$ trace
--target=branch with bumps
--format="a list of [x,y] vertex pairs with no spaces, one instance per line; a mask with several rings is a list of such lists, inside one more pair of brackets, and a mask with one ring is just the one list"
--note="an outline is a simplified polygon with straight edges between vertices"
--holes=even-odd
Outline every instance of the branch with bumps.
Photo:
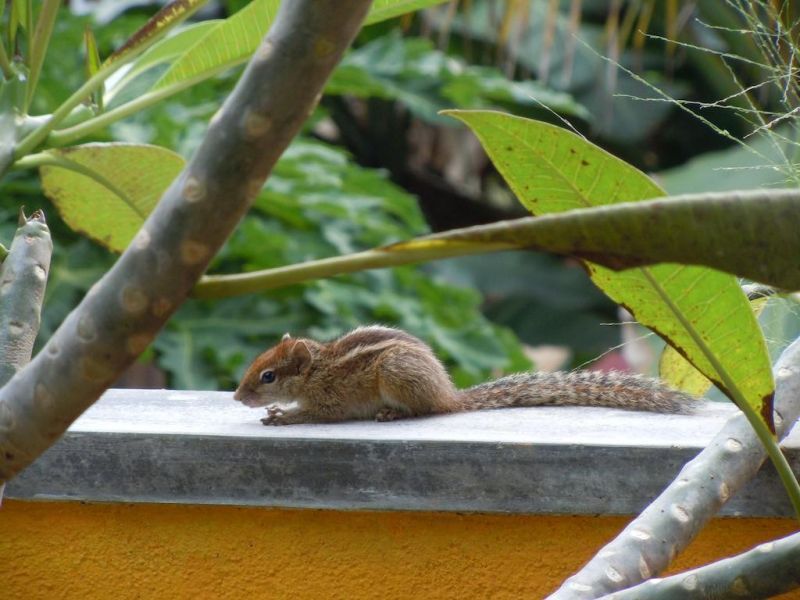
[[701,600],[723,598],[735,598],[739,600],[756,600],[775,596],[800,588],[800,532],[775,541],[764,543],[744,553],[692,570],[661,579],[655,579],[622,591],[607,596],[602,600],[648,600],[680,598],[691,598]]
[[20,210],[18,227],[8,253],[0,268],[0,385],[4,384],[30,361],[41,318],[41,310],[52,253],[52,239],[42,211],[36,211],[29,218]]
[[[594,599],[636,585],[663,571],[677,554],[684,549],[708,521],[734,493],[743,487],[756,473],[766,458],[765,450],[744,415],[740,413],[730,419],[704,450],[684,467],[672,483],[635,519],[612,541],[602,549],[577,573],[566,581],[548,600]],[[800,414],[800,338],[785,350],[774,368],[776,382],[775,421],[778,438],[785,437]]]
[[252,203],[273,166],[315,106],[326,80],[357,32],[370,5],[370,0],[295,0],[283,2],[275,22],[231,94],[211,122],[204,139],[191,161],[166,191],[157,206],[116,265],[93,287],[32,362],[0,389],[0,483],[10,479],[55,442],[81,413],[87,409],[150,343],[172,313],[180,306],[211,260]]
[[[4,384],[30,361],[35,340],[41,322],[41,310],[53,248],[49,230],[42,212],[37,211],[27,218],[21,208],[19,216],[18,227],[8,253],[0,267],[0,385]],[[4,484],[0,483],[0,503],[2,500]]]

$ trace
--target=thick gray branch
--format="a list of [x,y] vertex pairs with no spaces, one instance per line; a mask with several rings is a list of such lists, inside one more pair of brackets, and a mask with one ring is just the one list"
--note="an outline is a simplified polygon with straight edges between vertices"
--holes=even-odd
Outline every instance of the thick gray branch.
[[33,361],[0,390],[0,483],[23,469],[55,441],[67,428],[149,344],[161,327],[182,302],[260,190],[270,170],[315,105],[323,85],[358,30],[371,2],[367,0],[293,0],[283,2],[273,27],[254,56],[232,94],[212,120],[207,133],[195,156],[166,192],[125,253],[66,320]]
[[[549,599],[593,599],[635,585],[660,573],[680,551],[684,549],[706,523],[730,497],[754,476],[767,455],[743,414],[731,418],[701,454],[686,465],[670,486],[611,542],[602,549],[577,573],[566,581]],[[786,435],[800,414],[800,340],[796,340],[786,349],[775,367],[776,384],[775,421],[779,438]]]
[[38,332],[41,318],[41,309],[52,252],[52,241],[43,213],[37,211],[28,218],[21,211],[19,225],[7,256],[0,267],[0,385],[4,384],[30,361],[35,339]]
[[776,541],[763,544],[747,552],[692,570],[662,579],[654,579],[634,587],[605,596],[605,600],[668,600],[676,598],[686,599],[709,600],[724,598],[735,598],[739,600],[754,600],[776,596],[800,587],[800,532]]
[[[28,218],[20,208],[19,224],[9,251],[0,268],[0,385],[4,385],[17,372],[29,362],[41,320],[41,310],[52,253],[52,240],[42,212],[37,210]],[[0,482],[0,504],[3,498],[4,484]]]

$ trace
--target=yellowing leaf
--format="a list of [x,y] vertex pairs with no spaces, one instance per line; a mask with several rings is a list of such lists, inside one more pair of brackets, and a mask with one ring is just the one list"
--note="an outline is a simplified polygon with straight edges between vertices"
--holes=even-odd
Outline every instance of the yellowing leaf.
[[[732,276],[705,268],[671,264],[661,264],[619,272],[588,262],[587,266],[595,283],[617,302],[625,307],[643,324],[656,331],[739,405],[760,415],[772,431],[772,398],[774,386],[765,343],[745,296]],[[463,121],[474,131],[494,163],[523,204],[536,215],[664,196],[664,192],[643,173],[576,135],[559,127],[489,111],[452,111],[448,113]],[[609,230],[605,233],[612,238],[636,238],[641,233],[633,227],[626,230]]]
[[[713,384],[700,372],[671,346],[666,346],[663,351],[659,362],[659,377],[675,388],[696,396],[703,396]],[[750,301],[753,311],[756,316],[760,315],[767,303],[768,297],[760,296]]]
[[150,48],[139,56],[120,80],[107,92],[106,97],[108,102],[130,83],[143,73],[152,68],[172,61],[179,57],[212,29],[222,22],[221,20],[207,20],[188,25],[175,34],[157,42]]
[[84,234],[113,251],[121,252],[129,243],[168,186],[180,172],[184,165],[183,157],[171,151],[154,145],[116,144],[92,144],[46,151],[51,158],[47,166],[42,166],[40,170],[44,194],[54,203],[64,221],[74,230]]
[[175,26],[190,16],[205,4],[209,0],[173,0],[158,11],[120,47],[106,60],[103,66],[126,59],[130,55],[135,54],[143,48],[152,44],[155,40],[164,35]]
[[[96,40],[91,28],[87,25],[84,31],[84,43],[86,54],[86,74],[88,79],[94,76],[100,69],[100,60]],[[93,93],[93,102],[102,112],[103,106],[103,92],[101,88]]]

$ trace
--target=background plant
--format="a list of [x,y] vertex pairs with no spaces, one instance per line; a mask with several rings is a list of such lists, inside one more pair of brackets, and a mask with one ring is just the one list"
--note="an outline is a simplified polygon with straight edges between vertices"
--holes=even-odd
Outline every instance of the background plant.
[[[413,240],[353,254],[360,246],[375,243],[355,232],[348,241],[326,223],[315,223],[327,250],[349,252],[341,257],[288,268],[271,268],[247,278],[211,279],[196,288],[197,295],[207,295],[229,283],[228,295],[236,281],[259,281],[274,289],[309,278],[311,273],[330,275],[360,269],[482,251],[531,246],[571,254],[590,260],[589,267],[596,281],[640,319],[664,335],[688,359],[743,409],[790,485],[792,478],[772,440],[771,380],[765,348],[746,300],[732,277],[700,268],[670,265],[650,267],[676,255],[654,234],[669,225],[683,230],[681,263],[710,265],[724,271],[752,276],[779,286],[795,288],[793,266],[776,258],[775,248],[791,248],[798,223],[788,217],[767,244],[754,232],[735,238],[736,225],[726,215],[743,215],[766,223],[783,209],[789,217],[797,200],[795,191],[746,195],[687,197],[667,203],[656,201],[629,203],[663,194],[651,180],[578,137],[552,127],[485,112],[459,112],[458,117],[473,127],[504,177],[528,208],[552,216]],[[9,82],[4,90],[7,113],[5,162],[21,169],[40,167],[45,187],[61,209],[68,212],[76,190],[101,204],[109,193],[124,204],[130,219],[111,234],[95,214],[65,221],[112,249],[119,249],[132,235],[160,193],[145,193],[129,181],[116,179],[115,166],[143,164],[155,187],[166,185],[183,164],[178,156],[156,148],[137,146],[89,146],[78,149],[33,151],[69,143],[245,59],[248,52],[228,56],[208,70],[203,65],[203,47],[184,55],[170,55],[174,62],[141,94],[101,96],[99,88],[123,61],[150,47],[151,54],[143,54],[133,69],[161,62],[166,46],[154,46],[162,21],[155,21],[104,63],[95,56],[93,37],[87,36],[89,79],[45,120],[26,116],[43,54],[42,37],[52,22],[54,3],[45,3],[35,30],[32,7],[15,2],[9,18],[9,43],[17,50],[15,36],[23,22],[30,53],[20,64],[0,58]],[[108,345],[107,353],[84,356],[83,377],[94,380],[92,390],[100,392],[114,368],[102,369],[113,353]],[[38,358],[9,383],[3,393],[17,403],[31,373],[40,373],[44,358]],[[688,229],[700,209],[715,219],[708,238],[720,244],[710,253],[707,240]],[[148,248],[147,231],[111,272],[112,279],[137,260],[136,251]],[[324,192],[303,208],[313,211],[340,213],[349,203],[326,201]],[[302,226],[297,214],[310,214],[293,209],[249,229],[251,236],[280,219]],[[320,311],[337,304],[337,292],[303,298]],[[84,320],[94,313],[78,310],[79,335],[92,342],[95,330]],[[166,214],[177,201],[176,189],[187,182],[178,178],[158,210]],[[519,149],[537,156],[540,169],[531,174],[528,163],[514,155]],[[46,386],[41,381],[34,390],[38,405],[47,404]],[[633,274],[616,275],[604,267],[640,267]],[[619,223],[638,228],[637,236],[617,235]],[[181,248],[180,256],[194,260],[199,249],[193,245]],[[415,218],[408,212],[394,231],[414,226]],[[220,260],[242,259],[233,243]],[[349,74],[368,82],[382,75],[355,71]],[[592,236],[583,235],[586,223],[605,225]],[[205,141],[198,162],[203,165],[214,142]],[[89,298],[83,302],[105,313],[108,304]],[[381,299],[367,296],[360,302],[374,311]],[[88,96],[101,112],[77,107]],[[138,306],[136,295],[122,297],[129,311]],[[698,305],[713,291],[714,311]],[[439,76],[449,77],[452,73],[437,56]],[[341,292],[342,308],[352,308],[351,294]],[[267,7],[267,2],[254,2],[242,10],[255,11]],[[232,366],[240,357],[229,354],[219,364]],[[401,202],[386,208],[395,216],[404,209]],[[426,286],[412,278],[404,281],[419,290]],[[483,103],[492,95],[482,89],[476,97]],[[119,341],[103,329],[102,340]],[[450,99],[456,98],[451,90],[436,92]],[[373,94],[387,93],[377,82]],[[13,462],[16,454],[7,451],[4,458]],[[263,32],[255,27],[252,33],[256,41]],[[130,78],[117,81],[123,91]],[[500,99],[508,102],[508,85]],[[392,3],[377,3],[378,12]],[[139,269],[132,274],[140,278],[146,275]],[[72,179],[74,172],[89,180]],[[243,256],[255,264],[259,257]],[[27,69],[29,78],[16,77]],[[418,103],[413,96],[403,102]],[[363,205],[376,204],[368,197]]]
[[[673,80],[668,89],[706,101],[717,97],[706,72],[695,69],[698,52],[636,33],[672,34],[688,38],[708,29],[691,18],[673,26],[674,15],[647,2],[626,6],[622,13],[583,2],[577,25],[568,10],[542,16],[543,3],[535,2],[526,10],[521,3],[503,3],[493,12],[480,3],[439,11],[451,19],[431,14],[371,26],[335,73],[321,108],[306,130],[311,135],[344,142],[360,163],[387,169],[391,178],[419,197],[426,220],[438,229],[474,223],[463,216],[484,221],[523,214],[484,162],[458,167],[465,142],[452,120],[436,115],[438,109],[460,106],[467,108],[502,107],[519,114],[556,120],[550,109],[567,116],[582,132],[649,167],[667,164],[717,144],[666,104],[654,112],[652,104],[613,96],[631,90],[618,82],[623,75],[635,83],[639,96],[656,96],[634,78],[602,68],[601,56],[616,36],[620,61],[648,79],[663,84],[663,71]],[[509,254],[486,260],[475,258],[429,266],[441,286],[446,281],[477,286],[490,298],[483,308],[491,319],[514,330],[528,344],[563,344],[573,350],[573,364],[580,364],[619,343],[619,329],[602,324],[616,321],[614,306],[594,290],[574,265],[545,257]],[[149,101],[136,112],[105,127],[85,126],[151,89],[198,40],[195,36],[220,22],[203,21],[186,26],[183,47],[163,42],[136,59],[133,71],[109,87],[103,113],[91,118],[84,107],[77,109],[88,140],[154,143],[189,156],[222,94],[237,76],[237,70],[217,68],[201,82],[184,88],[179,95]],[[230,338],[242,351],[222,359],[214,348],[196,349],[189,360],[192,339],[204,345],[195,317],[182,328],[180,314],[170,327],[175,335],[157,345],[157,358],[175,385],[231,386],[257,342],[237,334]],[[93,15],[77,17],[63,10],[55,23],[55,31],[31,106],[34,114],[51,112],[83,83],[83,62],[75,52]],[[45,311],[44,333],[51,330],[85,289],[113,259],[71,236],[50,217],[58,243],[73,244],[97,269],[82,267],[77,277],[61,269],[69,261],[56,258],[52,277],[59,282],[47,299],[61,307]],[[492,348],[494,360],[459,357],[452,364],[463,384],[489,376],[491,371],[521,368],[520,350],[473,311],[453,321],[475,323],[474,330],[485,332],[477,345]],[[105,57],[148,20],[148,11],[125,9],[104,4],[96,13],[104,22],[94,28],[100,55]],[[255,300],[276,322],[301,323],[316,334],[340,331],[352,322],[301,301],[303,318],[292,320],[299,308],[285,303],[271,304],[267,298]],[[5,203],[13,216],[19,203],[39,207],[38,184],[21,172],[11,172],[3,181]],[[392,321],[393,315],[363,311],[358,316],[365,320],[388,320],[427,336],[424,315]],[[281,193],[302,199],[307,190],[287,174]],[[601,102],[578,101],[582,90],[604,90]],[[427,338],[450,359],[453,351],[440,334]],[[617,120],[628,115],[638,123],[649,122],[645,135]],[[241,249],[236,260],[230,259],[221,267],[230,272],[246,267]],[[484,22],[497,24],[494,37],[473,30]],[[597,55],[571,38],[572,30],[595,47]],[[726,70],[721,58],[713,55],[714,74]],[[319,258],[334,248],[319,244],[320,252],[301,258]],[[725,111],[717,109],[721,128],[730,124]],[[656,152],[635,151],[647,139]],[[497,339],[502,339],[506,358],[499,361]],[[352,250],[375,245],[355,239]],[[712,33],[732,41],[737,37],[715,29]],[[228,15],[247,3],[228,3]],[[340,238],[356,228],[343,222]],[[331,138],[330,119],[337,125],[338,137]],[[213,309],[195,306],[196,317]],[[316,153],[319,164],[333,153]],[[666,182],[685,181],[678,172]],[[415,288],[398,288],[406,298]],[[423,231],[417,227],[396,240]],[[466,174],[456,181],[450,174],[454,171]],[[728,177],[705,178],[709,181],[729,181]],[[283,264],[299,259],[286,254]],[[571,59],[571,77],[563,76]],[[286,168],[305,179],[309,174]],[[503,261],[500,279],[497,260]]]

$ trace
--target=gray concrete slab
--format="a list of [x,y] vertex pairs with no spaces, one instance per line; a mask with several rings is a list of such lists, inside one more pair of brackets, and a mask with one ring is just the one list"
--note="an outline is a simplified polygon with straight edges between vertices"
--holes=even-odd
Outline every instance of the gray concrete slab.
[[[713,436],[735,409],[725,404],[711,404],[694,415],[663,415],[594,408],[526,408],[495,410],[384,423],[365,422],[267,427],[258,422],[263,410],[249,409],[233,401],[230,393],[157,390],[111,390],[72,426],[63,439],[7,486],[6,497],[17,498],[141,502],[196,503],[319,508],[477,511],[564,514],[632,514],[642,509]],[[775,474],[767,467],[752,484],[729,503],[726,513],[746,515],[791,515],[791,510]],[[794,432],[785,445],[793,465],[800,465],[800,432]]]

